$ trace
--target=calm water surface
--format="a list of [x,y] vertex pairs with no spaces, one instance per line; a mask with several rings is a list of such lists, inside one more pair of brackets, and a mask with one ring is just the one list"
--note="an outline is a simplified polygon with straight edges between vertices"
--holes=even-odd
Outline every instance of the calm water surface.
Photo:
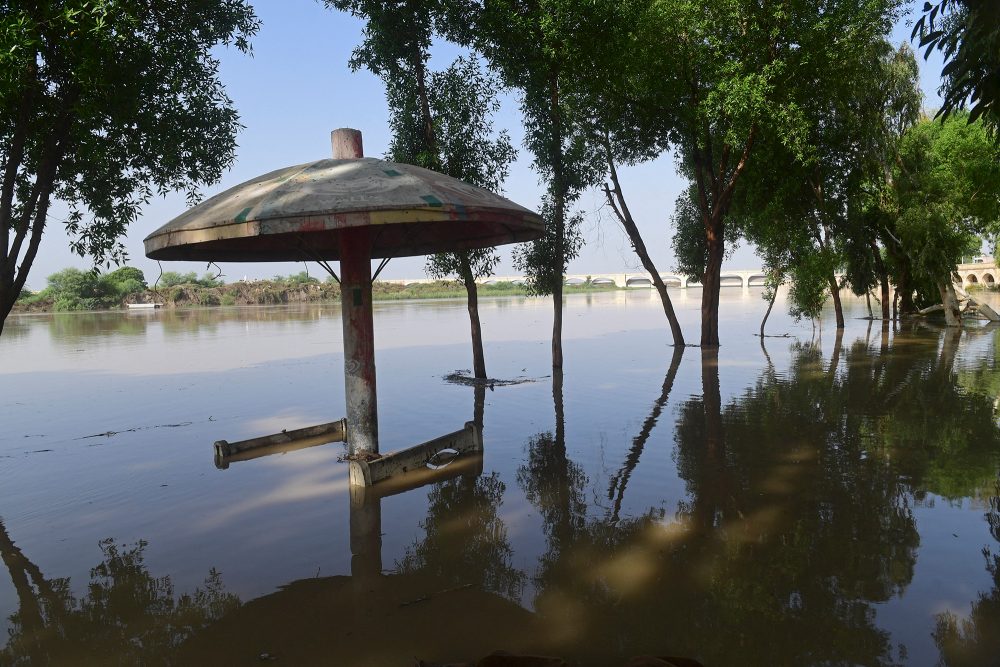
[[[387,453],[461,428],[483,402],[485,454],[446,467],[433,482],[412,489],[352,495],[339,442],[215,468],[211,445],[339,419],[344,411],[339,309],[337,305],[14,317],[0,340],[0,626],[0,664],[260,664],[411,665],[414,657],[437,662],[473,660],[498,649],[563,656],[576,665],[617,665],[638,654],[691,656],[708,665],[1000,665],[1000,459],[998,329],[974,325],[959,333],[929,324],[870,324],[863,302],[848,301],[847,331],[836,337],[830,313],[819,331],[775,313],[763,346],[754,333],[764,308],[759,290],[723,289],[722,347],[716,356],[692,347],[675,356],[655,292],[645,290],[572,296],[566,301],[565,373],[553,379],[549,365],[550,301],[518,298],[482,302],[488,371],[495,378],[528,380],[479,392],[444,382],[443,375],[469,366],[467,314],[462,300],[378,303],[375,314],[381,447]],[[674,291],[686,334],[697,337],[700,291]]]

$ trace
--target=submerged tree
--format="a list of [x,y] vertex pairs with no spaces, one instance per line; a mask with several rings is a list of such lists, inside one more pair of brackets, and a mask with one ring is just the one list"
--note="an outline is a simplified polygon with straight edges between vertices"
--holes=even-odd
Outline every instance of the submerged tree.
[[30,272],[54,201],[69,207],[65,224],[73,251],[99,264],[122,263],[127,255],[120,238],[154,195],[182,189],[193,200],[200,186],[216,182],[235,157],[239,117],[219,78],[215,47],[232,44],[245,53],[251,51],[248,39],[258,31],[259,20],[245,0],[210,0],[140,3],[119,1],[91,2],[49,1],[30,3],[0,2],[0,285],[0,331]]
[[[496,78],[482,69],[476,58],[459,58],[443,71],[433,72],[427,68],[432,40],[442,29],[446,8],[443,3],[432,0],[400,3],[375,0],[325,0],[326,6],[347,12],[366,21],[364,40],[354,51],[350,63],[354,70],[364,67],[383,80],[391,113],[390,123],[393,133],[388,156],[395,161],[418,165],[496,192],[500,191],[516,154],[506,131],[494,133],[492,117],[499,109],[498,93],[500,87]],[[491,275],[500,258],[493,248],[435,254],[428,259],[427,272],[438,278],[457,274],[466,288],[472,340],[474,377],[487,378],[478,305],[477,278]]]
[[454,3],[446,14],[446,35],[459,43],[476,48],[486,57],[492,69],[500,73],[506,85],[518,91],[525,130],[525,144],[534,156],[534,166],[545,182],[543,214],[546,224],[546,236],[527,245],[526,249],[515,249],[515,264],[529,273],[529,286],[536,294],[551,294],[553,298],[552,364],[554,369],[562,369],[563,281],[568,262],[574,259],[583,239],[575,230],[580,218],[572,213],[572,207],[584,188],[593,183],[600,172],[598,158],[581,133],[579,123],[565,90],[569,85],[567,65],[571,56],[568,37],[574,33],[578,17],[572,5],[556,0],[546,0],[525,4],[515,0],[498,0],[486,3]]
[[[412,103],[418,96],[408,87],[406,78],[388,83],[390,107],[395,111],[392,123],[394,137],[390,145],[390,156],[397,161],[425,165],[469,183],[499,193],[516,154],[506,131],[494,133],[491,116],[500,109],[496,95],[501,86],[496,78],[483,70],[476,58],[459,58],[445,70],[429,74],[427,87],[427,105],[432,123],[435,155],[428,157],[422,113],[416,113]],[[487,377],[478,307],[477,279],[492,275],[500,257],[494,248],[434,254],[428,258],[426,268],[430,275],[441,278],[456,274],[465,286],[471,326],[474,377],[483,379]]]
[[[850,40],[866,41],[889,32],[899,0],[863,2],[840,0],[828,3],[794,2],[775,5],[750,2],[661,3],[640,1],[644,8],[634,26],[631,50],[620,59],[630,94],[617,102],[632,109],[618,115],[637,129],[632,135],[649,147],[676,149],[682,174],[693,184],[686,198],[686,210],[674,217],[680,222],[675,247],[686,246],[683,256],[704,260],[681,265],[697,272],[703,284],[701,342],[704,347],[717,347],[721,266],[731,239],[740,233],[730,215],[748,178],[760,143],[776,142],[794,155],[804,155],[809,133],[820,122],[805,110],[802,100],[815,99],[817,106],[830,98],[829,83],[842,73],[842,67],[824,71],[819,65],[855,59]],[[761,170],[773,165],[760,161]]]
[[961,257],[979,250],[982,236],[996,234],[1000,220],[1000,148],[991,140],[981,122],[969,124],[965,114],[957,113],[942,122],[926,119],[910,130],[903,138],[892,185],[899,212],[896,235],[917,280],[935,289],[945,310],[946,323],[950,326],[960,326],[960,313],[952,276]]

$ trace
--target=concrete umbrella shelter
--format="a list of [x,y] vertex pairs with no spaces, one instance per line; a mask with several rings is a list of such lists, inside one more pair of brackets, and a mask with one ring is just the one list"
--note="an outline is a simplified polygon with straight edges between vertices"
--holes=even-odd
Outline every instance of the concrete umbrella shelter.
[[346,403],[346,438],[351,454],[362,458],[379,452],[371,290],[372,282],[371,260],[480,248],[539,238],[543,231],[542,219],[535,213],[489,191],[420,167],[363,157],[361,132],[345,128],[331,132],[333,158],[276,170],[253,179],[204,201],[153,232],[144,241],[146,256],[158,260],[190,260],[211,262],[340,260]]

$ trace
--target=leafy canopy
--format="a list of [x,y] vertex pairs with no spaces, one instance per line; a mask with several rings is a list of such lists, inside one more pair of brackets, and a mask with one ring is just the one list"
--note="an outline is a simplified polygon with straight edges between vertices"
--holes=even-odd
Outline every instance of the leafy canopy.
[[69,209],[65,224],[73,251],[93,258],[96,263],[123,262],[126,252],[119,239],[152,196],[179,190],[195,201],[199,186],[217,181],[234,159],[240,119],[219,78],[219,62],[213,50],[221,44],[250,52],[249,38],[259,29],[259,21],[247,0],[51,0],[30,3],[0,0],[0,251],[0,314],[6,315],[9,300],[21,290],[35,256],[52,200],[60,200]]
[[969,124],[966,113],[957,112],[943,122],[925,119],[904,136],[900,150],[900,158],[894,180],[894,189],[899,209],[898,237],[912,263],[915,272],[934,282],[946,282],[963,255],[976,253],[982,236],[995,236],[1000,227],[1000,149],[993,142],[981,122]]

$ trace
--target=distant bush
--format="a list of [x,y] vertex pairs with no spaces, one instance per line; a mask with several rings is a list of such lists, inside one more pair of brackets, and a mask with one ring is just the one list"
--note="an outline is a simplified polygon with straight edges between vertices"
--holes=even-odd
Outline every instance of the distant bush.
[[196,272],[182,273],[167,271],[162,273],[157,282],[157,286],[167,288],[188,284],[193,284],[197,280],[197,276]]
[[295,285],[320,284],[321,281],[317,278],[310,276],[305,270],[296,274],[292,274],[288,276],[277,275],[273,278],[273,282]]
[[145,291],[147,287],[143,272],[135,267],[122,267],[106,275],[96,271],[84,271],[73,268],[65,269],[49,276],[47,288],[37,295],[33,295],[34,299],[49,298],[53,303],[53,310],[61,311],[74,310],[92,310],[119,307],[128,295]]
[[205,273],[199,278],[195,272],[180,273],[171,271],[167,271],[162,273],[158,281],[158,287],[168,288],[177,286],[190,285],[210,288],[223,286],[225,281],[209,272]]
[[213,292],[206,291],[198,293],[198,304],[204,306],[215,306],[222,305],[219,296]]
[[116,291],[120,294],[126,295],[146,291],[148,287],[144,274],[140,269],[133,267],[125,266],[117,269],[106,275],[106,279],[111,281],[115,286]]

